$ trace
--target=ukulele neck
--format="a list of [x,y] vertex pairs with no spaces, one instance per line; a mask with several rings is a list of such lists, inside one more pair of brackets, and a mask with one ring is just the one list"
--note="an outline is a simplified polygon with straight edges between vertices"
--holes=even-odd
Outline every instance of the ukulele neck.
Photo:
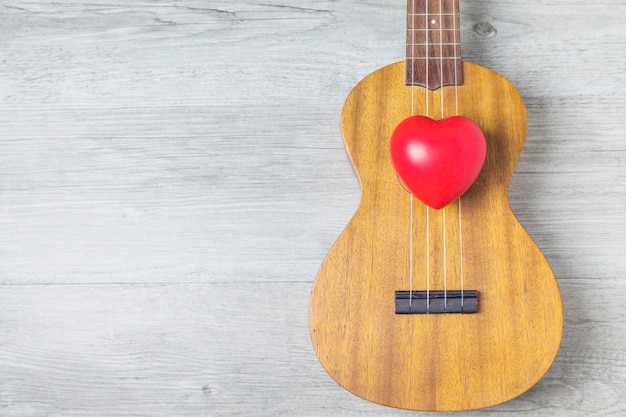
[[446,85],[459,85],[463,83],[463,79],[460,40],[460,23],[459,0],[407,0],[407,7],[406,84],[421,86],[434,90]]

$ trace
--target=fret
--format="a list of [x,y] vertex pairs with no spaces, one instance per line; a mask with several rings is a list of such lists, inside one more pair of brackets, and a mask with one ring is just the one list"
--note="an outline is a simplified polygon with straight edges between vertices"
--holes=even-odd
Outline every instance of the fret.
[[455,43],[459,44],[459,31],[441,31],[437,30],[428,32],[424,31],[411,31],[407,32],[406,43],[409,44],[438,44],[442,43],[447,44],[451,44]]
[[[460,85],[462,81],[462,66],[460,40],[460,23],[459,0],[407,0],[406,77],[407,84],[426,86],[434,90],[443,85],[452,85],[457,81]],[[428,72],[428,80],[425,79]]]
[[408,16],[430,16],[434,17],[441,16],[459,16],[459,13],[442,13],[432,12],[428,14],[424,13],[408,13]]
[[[434,58],[448,58],[452,59],[459,58],[461,53],[460,46],[459,44],[440,44],[433,45],[431,44],[428,45],[424,44],[407,45],[406,52],[407,59],[421,56],[422,57],[428,56]],[[426,52],[428,47],[428,53]]]
[[451,29],[457,27],[458,29],[458,15],[445,15],[441,16],[437,13],[426,15],[416,15],[407,17],[407,28],[420,29],[437,29],[444,28]]
[[[454,11],[458,14],[459,10],[458,5],[458,0],[428,0],[428,11],[432,13],[439,12],[440,8],[443,13],[451,13]],[[422,14],[426,12],[426,0],[408,0],[407,5],[407,13],[412,14]]]
[[[407,46],[436,46],[432,44],[434,43],[407,43]],[[445,46],[454,45],[460,45],[457,43],[450,43],[440,42],[435,45],[437,46],[441,45]]]
[[[438,57],[428,56],[430,57],[422,56],[416,56],[414,57],[409,57],[408,56],[407,61],[412,60],[420,60],[424,61],[427,59],[432,59],[435,61],[442,59],[445,60],[456,60],[461,61],[461,57]],[[437,58],[435,59],[432,58]]]
[[[407,59],[406,64],[406,75],[407,85],[411,85],[411,83],[414,79],[413,85],[426,86],[431,90],[435,90],[439,88],[443,85],[454,85],[456,80],[459,86],[463,84],[463,61],[459,58],[434,58],[426,59],[426,57],[421,57],[421,59]],[[443,80],[440,78],[443,72]],[[428,73],[428,80],[425,78]],[[426,70],[428,64],[428,71]]]

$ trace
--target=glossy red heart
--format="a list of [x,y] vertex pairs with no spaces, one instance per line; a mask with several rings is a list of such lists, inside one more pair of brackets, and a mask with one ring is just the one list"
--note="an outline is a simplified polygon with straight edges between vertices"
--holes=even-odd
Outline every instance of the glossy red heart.
[[459,198],[476,180],[484,163],[486,155],[486,142],[483,132],[473,121],[461,116],[452,116],[437,121],[424,116],[412,116],[401,122],[393,132],[390,142],[390,151],[392,164],[399,178],[406,188],[425,204],[435,209],[440,209]]

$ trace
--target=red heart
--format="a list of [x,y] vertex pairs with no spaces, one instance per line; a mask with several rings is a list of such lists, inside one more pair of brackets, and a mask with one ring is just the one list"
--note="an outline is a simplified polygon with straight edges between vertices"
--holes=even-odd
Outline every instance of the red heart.
[[406,188],[425,204],[435,209],[439,209],[458,199],[476,180],[484,163],[486,152],[486,142],[482,131],[473,121],[461,116],[452,116],[437,121],[424,116],[413,116],[402,121],[393,132],[390,142],[390,151],[392,164],[399,178]]

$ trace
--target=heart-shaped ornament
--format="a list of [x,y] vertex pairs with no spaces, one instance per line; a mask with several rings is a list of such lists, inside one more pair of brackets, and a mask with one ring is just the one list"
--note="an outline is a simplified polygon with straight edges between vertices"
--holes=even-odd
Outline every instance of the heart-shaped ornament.
[[435,209],[440,209],[457,199],[470,188],[478,176],[483,165],[486,155],[486,142],[483,132],[473,121],[461,116],[452,116],[437,121],[424,116],[412,116],[401,122],[393,132],[390,142],[390,151],[392,164],[400,180],[409,191],[425,204]]

